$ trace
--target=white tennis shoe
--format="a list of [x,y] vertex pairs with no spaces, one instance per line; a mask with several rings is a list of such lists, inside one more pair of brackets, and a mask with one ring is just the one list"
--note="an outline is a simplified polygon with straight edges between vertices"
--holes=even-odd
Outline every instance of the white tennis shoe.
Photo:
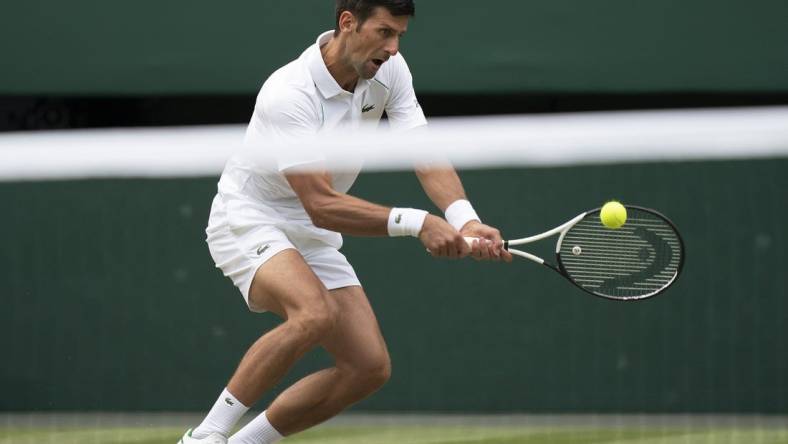
[[218,433],[213,433],[206,437],[201,439],[193,438],[191,435],[193,429],[189,429],[179,441],[178,444],[227,444],[227,438]]

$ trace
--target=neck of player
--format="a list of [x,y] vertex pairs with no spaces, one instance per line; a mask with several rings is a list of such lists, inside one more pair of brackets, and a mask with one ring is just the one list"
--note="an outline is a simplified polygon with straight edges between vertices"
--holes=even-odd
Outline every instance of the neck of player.
[[321,47],[321,53],[324,61],[329,72],[332,76],[343,89],[349,92],[353,92],[359,79],[359,75],[351,65],[343,60],[344,46],[340,39],[332,38],[330,41]]

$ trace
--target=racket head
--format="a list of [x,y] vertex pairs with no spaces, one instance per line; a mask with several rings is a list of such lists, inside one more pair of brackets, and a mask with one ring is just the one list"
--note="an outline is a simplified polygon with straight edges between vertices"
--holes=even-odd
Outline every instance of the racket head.
[[675,282],[682,270],[685,257],[685,245],[674,223],[662,214],[652,209],[636,206],[627,205],[627,219],[625,225],[615,230],[601,225],[600,214],[601,208],[588,211],[582,219],[562,233],[556,248],[556,256],[559,272],[581,289],[593,295],[613,300],[629,301],[646,299],[662,293]]

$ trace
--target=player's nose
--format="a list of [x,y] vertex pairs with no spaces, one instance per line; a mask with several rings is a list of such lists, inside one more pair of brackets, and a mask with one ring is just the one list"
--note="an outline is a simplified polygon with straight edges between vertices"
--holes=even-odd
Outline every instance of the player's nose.
[[384,51],[390,56],[394,56],[398,53],[399,49],[399,40],[398,36],[388,40],[386,45],[384,47]]

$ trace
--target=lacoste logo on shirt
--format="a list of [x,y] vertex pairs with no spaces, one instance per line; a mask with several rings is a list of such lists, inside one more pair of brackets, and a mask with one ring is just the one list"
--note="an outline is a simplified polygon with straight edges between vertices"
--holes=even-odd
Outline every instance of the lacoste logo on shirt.
[[395,219],[395,223],[398,224],[400,223],[402,218],[402,214],[398,214]]
[[257,253],[258,255],[262,255],[268,248],[269,250],[270,245],[266,245],[259,248],[258,247]]
[[365,113],[370,111],[374,109],[375,107],[374,103],[373,105],[367,105],[363,106],[362,111],[362,113]]
[[234,402],[228,397],[229,398],[225,398],[225,400],[224,400],[227,405],[232,406],[234,405]]

